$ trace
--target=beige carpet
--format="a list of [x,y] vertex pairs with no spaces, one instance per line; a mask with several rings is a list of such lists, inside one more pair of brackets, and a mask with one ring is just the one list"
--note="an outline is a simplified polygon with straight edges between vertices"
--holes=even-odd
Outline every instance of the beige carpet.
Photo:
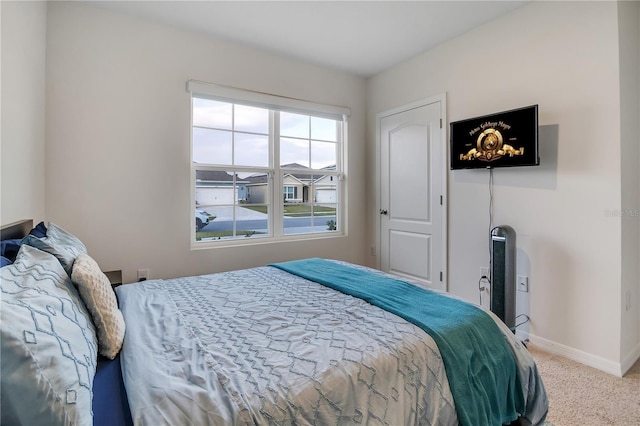
[[564,358],[544,352],[533,345],[529,345],[529,349],[536,362],[546,388],[550,406],[547,421],[556,426],[592,426],[611,425],[640,426],[640,360],[621,378],[610,375],[601,371]]

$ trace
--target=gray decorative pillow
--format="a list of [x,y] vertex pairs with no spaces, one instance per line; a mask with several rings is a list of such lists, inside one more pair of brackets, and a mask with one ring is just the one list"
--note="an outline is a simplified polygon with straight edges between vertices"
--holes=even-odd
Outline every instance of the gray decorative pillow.
[[125,332],[125,324],[123,316],[118,307],[117,300],[108,278],[101,270],[95,260],[88,255],[81,253],[75,260],[71,277],[92,317],[97,331],[99,348],[101,354],[111,359],[115,358],[122,346]]
[[59,261],[69,276],[71,276],[73,264],[79,253],[88,253],[85,245],[76,237],[67,231],[50,222],[47,230],[46,237],[42,238],[38,238],[32,235],[28,235],[22,240],[22,244],[30,245],[41,250],[54,255]]
[[97,344],[94,327],[87,311],[71,281],[59,262],[54,256],[27,245],[22,245],[14,264],[0,269],[1,307],[1,359],[1,423],[32,425],[70,424],[91,426],[93,422],[92,403],[92,390],[97,360]]

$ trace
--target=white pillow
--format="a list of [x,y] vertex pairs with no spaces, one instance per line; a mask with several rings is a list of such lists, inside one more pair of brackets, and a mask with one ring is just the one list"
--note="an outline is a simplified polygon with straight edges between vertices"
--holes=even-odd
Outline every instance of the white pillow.
[[71,278],[73,282],[78,288],[80,295],[91,315],[97,331],[99,353],[112,360],[121,349],[125,332],[125,324],[123,316],[118,307],[116,297],[109,280],[99,267],[95,260],[86,254],[80,253],[74,263]]

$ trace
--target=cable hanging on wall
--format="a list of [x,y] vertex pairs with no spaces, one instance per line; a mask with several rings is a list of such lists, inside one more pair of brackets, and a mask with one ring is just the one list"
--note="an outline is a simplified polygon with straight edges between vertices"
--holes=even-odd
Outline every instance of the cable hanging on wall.
[[489,236],[488,242],[489,248],[489,270],[491,270],[491,254],[490,256],[491,250],[491,232],[493,228],[493,168],[489,167],[489,208],[489,227],[487,235]]
[[[489,171],[489,181],[488,185],[489,189],[489,203],[488,214],[489,218],[488,241],[489,269],[491,272],[491,248],[491,232],[493,228],[493,167],[486,167]],[[482,297],[483,293],[487,288],[491,289],[491,285],[490,272],[489,274],[480,278],[478,282],[479,296],[479,301],[481,307],[483,302]]]

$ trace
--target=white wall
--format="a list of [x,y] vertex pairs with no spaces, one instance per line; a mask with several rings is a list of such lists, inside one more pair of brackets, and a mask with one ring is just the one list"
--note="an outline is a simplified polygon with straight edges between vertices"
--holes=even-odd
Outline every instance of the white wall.
[[[123,269],[125,282],[134,281],[137,268],[150,268],[152,278],[192,275],[259,265],[274,261],[312,256],[332,257],[360,263],[364,260],[364,222],[365,191],[364,134],[365,80],[358,77],[276,56],[260,51],[80,4],[53,2],[49,6],[47,42],[47,124],[46,169],[47,219],[69,230],[82,239],[103,269]],[[351,108],[347,176],[349,196],[349,236],[342,239],[327,239],[209,250],[190,250],[190,99],[184,84],[193,79]]]
[[24,2],[0,1],[1,25],[1,134],[0,140],[1,162],[1,194],[0,223],[5,224],[32,217],[35,221],[44,220],[45,214],[45,66],[46,22],[47,2]]
[[[2,224],[26,217],[55,221],[80,236],[104,269],[124,269],[126,281],[134,280],[136,268],[150,268],[152,278],[223,270],[312,255],[336,257],[361,263],[365,245],[375,244],[375,216],[369,215],[367,229],[359,218],[375,208],[375,188],[369,185],[365,204],[365,181],[375,183],[375,114],[412,101],[447,92],[448,121],[534,103],[540,104],[542,166],[534,169],[495,170],[495,224],[512,224],[518,233],[519,272],[530,275],[530,294],[519,294],[519,310],[530,313],[532,338],[550,349],[614,373],[637,352],[640,293],[631,256],[639,243],[620,235],[638,226],[632,221],[604,214],[637,204],[633,181],[634,165],[626,157],[637,149],[637,129],[626,115],[638,101],[620,94],[633,88],[634,59],[619,59],[618,35],[633,27],[624,10],[614,3],[536,2],[371,78],[366,87],[361,79],[239,46],[112,14],[89,6],[56,2],[46,3],[0,2],[2,25]],[[191,252],[189,248],[189,196],[188,102],[183,82],[191,78],[351,107],[349,164],[350,234],[347,239],[281,244],[274,251],[265,246]],[[487,265],[488,199],[486,171],[457,171],[449,174],[449,274],[451,291],[475,302],[479,267]],[[635,292],[631,311],[624,310],[624,290]],[[363,114],[367,93],[367,144],[365,157]],[[46,163],[45,158],[45,91],[46,95]],[[47,66],[45,89],[45,43]]]
[[[621,218],[605,212],[621,209],[621,184],[620,103],[617,6],[614,2],[534,2],[371,78],[368,82],[367,125],[369,182],[375,182],[375,114],[422,98],[447,93],[447,120],[452,121],[532,104],[539,104],[541,166],[533,168],[498,169],[494,170],[494,225],[509,224],[517,231],[518,274],[529,275],[530,294],[519,294],[518,312],[529,312],[531,319],[529,327],[531,338],[548,349],[619,375],[621,355],[620,334],[621,302]],[[489,205],[488,170],[463,170],[448,173],[449,233],[449,290],[476,303],[480,266],[488,266]],[[375,187],[368,186],[368,211],[375,211]],[[375,244],[375,217],[369,216],[369,245]]]
[[621,325],[621,349],[623,369],[631,367],[633,363],[640,355],[640,272],[640,201],[640,61],[640,2],[618,1],[620,53],[621,128],[622,154],[621,158],[622,230],[622,258]]

